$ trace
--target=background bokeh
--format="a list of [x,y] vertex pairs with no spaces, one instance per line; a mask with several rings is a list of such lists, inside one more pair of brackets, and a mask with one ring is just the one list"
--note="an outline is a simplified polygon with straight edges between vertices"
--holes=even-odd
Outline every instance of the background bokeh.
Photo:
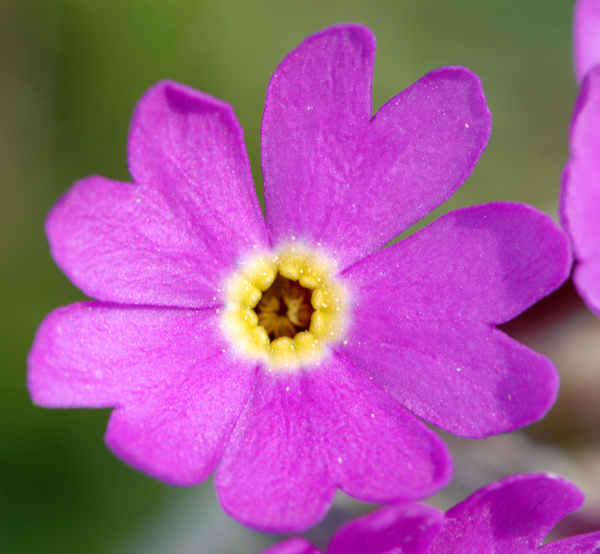
[[[373,87],[374,109],[427,72],[442,65],[466,65],[481,76],[493,116],[492,141],[471,178],[450,202],[435,212],[436,216],[458,206],[504,199],[524,201],[555,215],[562,166],[567,158],[567,132],[576,90],[571,63],[571,2],[567,0],[305,0],[301,2],[269,0],[0,0],[0,551],[24,553],[254,553],[276,539],[245,530],[220,512],[210,481],[194,489],[172,489],[128,468],[109,453],[102,441],[108,410],[44,410],[31,405],[25,386],[26,356],[39,322],[51,309],[83,298],[51,261],[42,227],[47,211],[73,181],[94,173],[128,181],[125,151],[129,119],[137,98],[151,85],[164,77],[178,80],[232,103],[244,129],[255,179],[260,190],[259,130],[266,83],[281,58],[307,35],[331,24],[354,20],[371,26],[379,40]],[[525,433],[476,442],[450,439],[457,463],[454,486],[434,501],[446,507],[489,480],[516,471],[553,469],[576,481],[591,499],[582,514],[571,521],[569,529],[600,528],[600,455],[598,446],[600,327],[568,286],[505,329],[554,358],[563,376],[563,388],[555,412]],[[364,508],[340,496],[330,517],[309,535],[321,545],[340,521]]]

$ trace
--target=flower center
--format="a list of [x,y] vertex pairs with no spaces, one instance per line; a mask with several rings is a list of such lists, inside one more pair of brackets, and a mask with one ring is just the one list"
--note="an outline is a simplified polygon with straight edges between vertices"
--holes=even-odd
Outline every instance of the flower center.
[[226,302],[222,320],[222,328],[236,349],[241,355],[266,362],[270,369],[293,368],[317,362],[325,355],[327,344],[334,340],[340,340],[345,332],[346,294],[345,288],[334,276],[334,264],[319,252],[294,245],[281,248],[274,255],[260,254],[248,260],[231,276],[226,285]]
[[258,324],[265,328],[271,341],[281,337],[295,337],[297,333],[309,330],[312,315],[315,311],[311,304],[312,290],[303,287],[299,282],[288,279],[278,274],[273,283],[262,295],[261,299],[254,310],[258,318]]

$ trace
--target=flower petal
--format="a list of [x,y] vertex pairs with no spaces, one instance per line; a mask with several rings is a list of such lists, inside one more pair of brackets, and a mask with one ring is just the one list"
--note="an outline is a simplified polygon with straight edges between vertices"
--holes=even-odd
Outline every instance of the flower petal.
[[375,386],[356,368],[341,357],[333,356],[320,372],[313,374],[313,385],[319,392],[319,405],[311,409],[311,417],[323,438],[323,444],[328,454],[330,471],[335,484],[348,494],[364,501],[383,503],[427,497],[445,486],[451,478],[452,463],[449,451],[441,439],[421,422],[398,405],[396,401]]
[[560,209],[563,226],[571,236],[575,258],[579,262],[575,269],[574,280],[581,295],[589,306],[596,314],[600,315],[600,221],[598,217],[600,207],[600,65],[590,70],[582,85],[571,127],[570,140],[571,156],[563,174],[563,184]]
[[349,269],[345,274],[357,300],[347,341],[336,347],[380,386],[418,416],[456,434],[474,437],[513,430],[540,418],[554,402],[558,385],[557,372],[549,360],[529,350],[491,326],[511,318],[559,286],[568,277],[570,258],[566,238],[548,217],[527,206],[508,203],[499,203],[462,209],[448,214],[416,234],[378,253]]
[[294,537],[271,547],[261,553],[262,554],[322,554],[321,551],[312,546],[306,539],[299,537]]
[[582,504],[583,496],[575,486],[561,478],[545,474],[515,475],[502,481],[484,487],[448,511],[446,524],[431,548],[429,554],[447,554],[451,552],[459,552],[463,554],[491,554],[497,552],[509,552],[513,554],[530,554],[539,546],[552,527],[562,518],[576,509]]
[[367,28],[357,25],[340,25],[309,37],[280,64],[269,84],[261,134],[267,222],[272,239],[277,243],[294,237],[325,245],[343,268],[375,251],[447,199],[468,177],[488,141],[491,125],[490,116],[478,77],[462,67],[443,68],[429,74],[390,101],[371,119],[371,83],[375,46],[374,37]]
[[393,294],[398,296],[396,302],[415,310],[421,309],[430,313],[443,313],[453,318],[496,324],[507,322],[559,287],[568,277],[571,266],[571,259],[568,240],[549,216],[525,204],[506,202],[498,202],[459,209],[447,214],[412,236],[381,251],[346,271],[344,275],[357,282],[377,303],[377,307],[370,302],[362,302],[363,294],[358,295],[363,309],[378,311],[385,301],[377,299],[379,295]]
[[272,374],[263,372],[257,379],[252,400],[240,418],[217,473],[216,484],[219,498],[225,510],[238,520],[256,528],[281,531],[301,530],[317,522],[325,513],[331,501],[335,486],[362,500],[381,502],[395,499],[422,498],[443,487],[450,478],[451,460],[444,443],[427,427],[405,411],[348,363],[334,355],[319,366],[300,373]]
[[241,129],[229,105],[176,83],[162,82],[150,89],[138,104],[133,120],[129,143],[129,162],[135,185],[94,177],[81,181],[68,191],[50,213],[46,226],[54,259],[71,280],[89,296],[111,302],[189,307],[214,306],[224,276],[244,253],[269,243],[253,186]]
[[337,532],[329,545],[328,554],[423,554],[427,552],[430,545],[442,527],[444,520],[444,516],[439,510],[416,504],[385,507],[348,523]]
[[238,415],[249,393],[255,372],[253,367],[229,360],[223,351],[226,347],[219,335],[214,312],[143,308],[128,308],[89,302],[61,308],[50,314],[40,327],[29,357],[28,387],[35,403],[47,407],[119,407],[112,414],[106,437],[107,443],[116,454],[131,465],[171,484],[186,485],[198,483],[207,477],[216,465]]
[[591,259],[583,263],[577,264],[574,273],[574,281],[577,287],[578,292],[588,306],[596,315],[600,316],[600,256],[596,259]]
[[574,61],[576,74],[578,81],[582,81],[588,71],[596,64],[600,63],[600,2],[597,0],[578,0],[575,6],[574,19],[573,39],[574,43]]
[[324,516],[333,498],[335,488],[329,475],[326,458],[316,429],[313,424],[312,410],[320,408],[319,391],[315,391],[310,378],[298,372],[279,375],[259,370],[251,397],[240,417],[216,473],[215,484],[219,500],[224,510],[237,520],[251,527],[265,531],[294,532],[308,528]]
[[539,550],[539,554],[596,554],[600,553],[600,533],[599,531],[567,538],[544,545]]

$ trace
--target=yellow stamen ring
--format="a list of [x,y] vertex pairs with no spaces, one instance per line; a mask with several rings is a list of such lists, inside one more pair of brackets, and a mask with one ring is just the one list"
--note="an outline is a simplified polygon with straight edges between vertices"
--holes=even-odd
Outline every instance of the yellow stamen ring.
[[[241,265],[225,284],[225,308],[222,315],[222,329],[240,355],[265,362],[269,369],[295,368],[320,361],[325,355],[328,343],[342,339],[345,333],[346,296],[345,287],[335,276],[335,265],[321,253],[296,245],[289,245],[278,250],[275,254],[261,254],[254,256]],[[270,340],[267,330],[261,325],[254,309],[260,301],[263,293],[272,285],[278,274],[293,281],[298,281],[302,287],[312,291],[310,303],[314,309],[308,330],[299,332],[293,337],[283,336]]]

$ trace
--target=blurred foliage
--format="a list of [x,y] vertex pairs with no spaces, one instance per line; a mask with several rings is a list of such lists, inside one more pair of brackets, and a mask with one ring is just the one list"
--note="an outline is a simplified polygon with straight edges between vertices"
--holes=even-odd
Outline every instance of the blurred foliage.
[[[75,180],[95,173],[128,181],[125,150],[129,118],[137,99],[150,85],[163,78],[176,79],[232,103],[244,128],[255,179],[260,190],[259,130],[266,83],[280,59],[307,35],[331,24],[354,20],[370,25],[379,40],[373,91],[375,108],[433,68],[448,64],[468,66],[481,76],[495,121],[490,145],[470,180],[438,214],[461,205],[504,199],[526,201],[554,214],[562,166],[567,157],[566,136],[575,93],[570,51],[571,3],[564,0],[357,0],[285,2],[278,0],[168,0],[0,0],[0,346],[1,350],[0,551],[26,553],[105,553],[121,544],[174,493],[169,488],[135,472],[116,460],[101,442],[108,411],[50,411],[32,407],[25,386],[26,355],[40,320],[54,308],[83,298],[52,263],[43,231],[43,218],[56,200]],[[208,483],[201,489],[215,510],[216,504]]]

